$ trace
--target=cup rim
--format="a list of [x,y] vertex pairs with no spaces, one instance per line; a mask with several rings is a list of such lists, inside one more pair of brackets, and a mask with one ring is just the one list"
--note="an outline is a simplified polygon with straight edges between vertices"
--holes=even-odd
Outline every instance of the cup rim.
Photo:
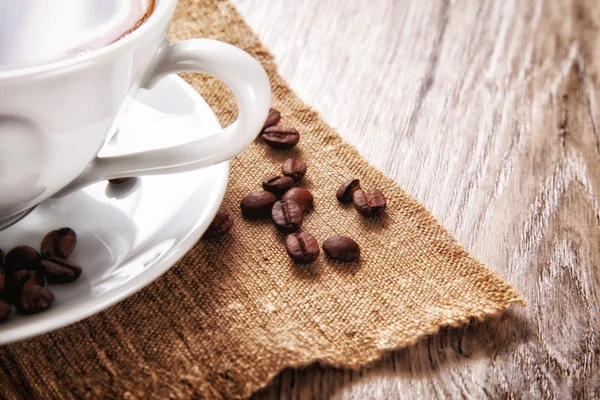
[[28,67],[5,71],[0,71],[0,82],[16,78],[21,78],[44,73],[52,72],[57,70],[71,67],[76,65],[90,62],[103,57],[108,54],[119,50],[127,46],[132,42],[136,41],[147,33],[153,30],[165,19],[169,20],[178,0],[155,0],[155,6],[153,12],[145,22],[135,30],[124,37],[114,42],[95,50],[81,56],[73,57],[49,63]]

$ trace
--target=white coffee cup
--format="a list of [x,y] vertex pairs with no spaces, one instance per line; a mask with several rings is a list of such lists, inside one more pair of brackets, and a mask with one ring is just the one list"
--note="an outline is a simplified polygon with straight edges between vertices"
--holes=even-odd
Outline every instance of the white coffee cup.
[[[129,35],[109,45],[84,55],[49,64],[16,70],[0,72],[0,229],[17,220],[38,203],[54,195],[60,196],[98,181],[122,177],[171,173],[201,168],[230,159],[248,147],[260,131],[268,113],[270,102],[270,86],[265,72],[258,62],[245,52],[231,45],[209,39],[194,39],[172,44],[165,37],[178,0],[156,0],[154,11],[147,21]],[[106,158],[96,157],[108,136],[117,130],[119,119],[140,88],[150,88],[165,75],[186,71],[204,72],[222,79],[231,89],[238,103],[238,119],[220,132],[197,141],[173,147]]]

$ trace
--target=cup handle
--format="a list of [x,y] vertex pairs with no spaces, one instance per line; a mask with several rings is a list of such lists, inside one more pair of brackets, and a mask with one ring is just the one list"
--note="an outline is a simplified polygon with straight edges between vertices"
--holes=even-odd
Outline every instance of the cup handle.
[[168,74],[183,72],[201,72],[210,74],[220,79],[232,90],[238,105],[238,118],[230,125],[213,135],[184,144],[167,148],[116,156],[95,158],[81,175],[54,196],[61,197],[97,181],[125,177],[182,172],[202,168],[231,159],[249,146],[259,133],[267,116],[270,105],[271,95],[269,80],[264,70],[258,62],[246,52],[226,43],[208,39],[192,39],[186,41],[174,43],[167,42],[159,53],[156,63],[144,87],[151,88],[155,83]]

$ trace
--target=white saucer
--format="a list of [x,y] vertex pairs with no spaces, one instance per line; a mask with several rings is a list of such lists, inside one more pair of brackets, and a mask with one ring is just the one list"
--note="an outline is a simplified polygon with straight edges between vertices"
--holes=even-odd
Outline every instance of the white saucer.
[[[206,229],[219,208],[227,185],[229,166],[228,162],[204,169],[184,173],[138,178],[117,186],[102,182],[60,199],[50,199],[41,204],[21,221],[0,233],[0,247],[6,251],[19,244],[26,244],[39,248],[40,239],[49,231],[67,225],[78,233],[78,244],[70,259],[82,266],[83,274],[75,283],[48,286],[55,295],[55,302],[49,310],[32,316],[20,316],[13,312],[8,321],[0,325],[0,345],[38,335],[73,323],[107,308],[144,287],[164,273],[197,242]],[[150,91],[141,91],[136,101],[131,105],[118,134],[99,152],[101,156],[165,147],[190,141],[217,132],[221,127],[215,115],[199,94],[179,77],[169,76]]]

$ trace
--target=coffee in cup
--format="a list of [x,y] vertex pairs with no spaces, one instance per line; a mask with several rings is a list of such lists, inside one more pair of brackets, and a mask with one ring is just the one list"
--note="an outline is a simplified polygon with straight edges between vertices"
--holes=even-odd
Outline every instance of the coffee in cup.
[[50,1],[28,0],[0,0],[0,64],[0,71],[5,71],[42,65],[78,56],[108,45],[132,32],[144,23],[153,12],[155,0],[54,0]]

